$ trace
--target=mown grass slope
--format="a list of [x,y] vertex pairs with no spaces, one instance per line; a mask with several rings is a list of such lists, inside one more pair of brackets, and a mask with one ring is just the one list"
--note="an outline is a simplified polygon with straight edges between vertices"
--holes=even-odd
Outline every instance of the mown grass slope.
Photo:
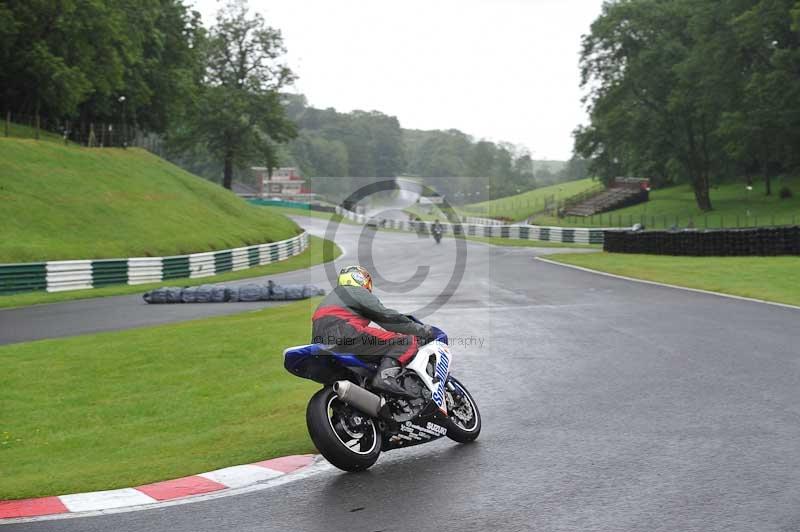
[[468,214],[484,216],[508,218],[512,220],[521,220],[528,216],[545,208],[545,200],[551,197],[557,201],[561,201],[587,190],[600,183],[588,178],[556,184],[515,195],[463,206],[459,209]]
[[85,148],[54,142],[0,137],[0,263],[54,260],[171,255],[230,248],[285,239],[298,233],[298,226],[282,215],[250,205],[233,194],[141,149]]
[[800,284],[796,281],[800,268],[800,257],[694,257],[607,253],[567,254],[551,255],[546,258],[560,262],[635,278],[771,301],[800,306]]
[[[649,202],[591,217],[570,217],[562,219],[551,217],[536,217],[536,223],[551,225],[578,226],[627,226],[633,223],[641,223],[650,228],[670,227],[674,225],[686,228],[690,223],[696,227],[751,227],[800,223],[800,176],[784,178],[773,183],[773,194],[766,197],[763,180],[754,182],[753,190],[748,191],[742,182],[723,184],[713,187],[710,192],[713,211],[704,214],[697,206],[693,191],[688,184],[651,191]],[[791,198],[781,199],[778,192],[784,185],[794,193]]]

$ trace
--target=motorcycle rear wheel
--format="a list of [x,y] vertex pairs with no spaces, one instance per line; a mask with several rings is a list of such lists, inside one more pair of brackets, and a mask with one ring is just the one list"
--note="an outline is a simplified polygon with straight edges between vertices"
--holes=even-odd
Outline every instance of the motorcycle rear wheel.
[[313,442],[322,455],[334,466],[345,471],[353,472],[365,470],[376,462],[381,452],[382,434],[376,421],[353,409],[341,401],[331,387],[326,386],[314,394],[308,404],[306,416],[308,430]]

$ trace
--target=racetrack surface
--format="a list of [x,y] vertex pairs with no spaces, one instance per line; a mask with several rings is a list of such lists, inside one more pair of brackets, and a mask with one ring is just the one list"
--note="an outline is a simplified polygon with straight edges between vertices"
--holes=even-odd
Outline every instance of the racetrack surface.
[[[296,482],[244,494],[164,508],[108,515],[8,525],[7,530],[98,531],[322,531],[491,530],[800,531],[800,311],[615,279],[532,260],[542,249],[497,247],[468,243],[465,276],[448,303],[424,320],[442,327],[453,338],[453,372],[473,393],[483,414],[483,433],[474,445],[461,445],[445,440],[384,454],[373,468],[362,474],[345,474],[331,468]],[[427,303],[448,283],[456,244],[448,238],[439,247],[414,235],[382,232],[375,234],[375,267],[385,279],[377,288],[409,278],[418,265],[430,265],[430,275],[409,293],[378,291],[386,304],[409,312]],[[337,263],[357,262],[359,226],[341,226],[339,240],[347,252]],[[323,267],[271,277],[279,282],[325,282]],[[102,315],[88,301],[57,305],[77,305],[63,315],[81,311]],[[174,312],[202,312],[201,305],[181,305]],[[304,223],[317,235],[324,227],[319,221]],[[127,305],[127,297],[102,299]],[[78,315],[71,333],[80,332]]]
[[[5,344],[154,325],[243,312],[284,303],[277,302],[165,304],[147,305],[139,294],[99,298],[0,310],[0,345]],[[331,285],[325,275],[324,264],[314,267],[285,273],[225,282],[224,285],[239,285],[272,280],[280,284],[309,283],[328,289]],[[345,251],[335,262],[339,266],[355,263],[362,232],[371,236],[375,231],[358,226],[344,225],[339,226],[337,241]],[[420,246],[434,250],[434,243],[430,237],[421,239],[413,235],[382,232],[377,242],[386,242],[387,253],[375,259],[393,258],[411,241],[415,250],[421,250]],[[292,218],[306,228],[313,235],[324,237],[328,222],[318,219],[298,216]],[[585,251],[581,249],[565,249],[531,248],[533,254],[550,254],[558,252]],[[414,271],[416,256],[403,256],[403,262]],[[439,263],[449,265],[453,261],[435,257]],[[175,279],[170,286],[181,286],[181,279]],[[408,276],[400,274],[399,281]]]

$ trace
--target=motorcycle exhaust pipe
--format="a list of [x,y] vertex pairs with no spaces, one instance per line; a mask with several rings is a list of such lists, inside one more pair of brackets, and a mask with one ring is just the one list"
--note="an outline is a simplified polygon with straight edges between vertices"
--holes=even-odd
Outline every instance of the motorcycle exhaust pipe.
[[376,418],[379,417],[379,412],[386,400],[360,386],[346,380],[336,381],[333,385],[333,390],[342,401],[364,413]]

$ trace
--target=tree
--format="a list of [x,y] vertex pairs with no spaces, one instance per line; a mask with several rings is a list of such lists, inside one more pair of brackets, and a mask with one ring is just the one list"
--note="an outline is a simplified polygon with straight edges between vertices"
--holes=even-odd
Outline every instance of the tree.
[[697,90],[699,69],[690,56],[693,37],[691,33],[692,13],[700,3],[708,4],[709,0],[676,0],[670,1],[635,0],[605,4],[602,15],[592,25],[591,33],[584,38],[581,60],[583,88],[590,89],[589,100],[591,125],[576,132],[576,152],[593,161],[592,169],[600,173],[606,181],[623,172],[641,174],[682,172],[692,184],[698,206],[703,210],[711,210],[709,191],[711,167],[709,144],[716,110],[708,104],[705,92]]
[[796,147],[800,141],[800,34],[799,30],[800,4],[797,0],[624,0],[605,3],[602,14],[592,25],[591,33],[584,38],[581,63],[591,123],[575,131],[576,152],[591,159],[591,170],[608,179],[621,172],[651,176],[656,185],[685,179],[692,185],[699,209],[708,210],[712,207],[708,189],[713,182],[738,177],[742,171],[749,181],[758,169],[763,174],[766,194],[771,194],[771,180],[776,174],[800,167]]
[[172,123],[184,115],[196,97],[205,73],[203,57],[206,30],[202,26],[199,13],[188,9],[182,2],[173,0],[133,0],[147,2],[152,9],[134,11],[132,6],[127,11],[130,25],[140,28],[148,28],[136,40],[136,48],[140,52],[127,56],[129,64],[124,79],[128,111],[132,122],[149,131],[165,132]]
[[176,141],[201,139],[211,154],[223,162],[223,187],[230,189],[235,168],[257,161],[263,162],[271,170],[277,163],[276,143],[285,142],[296,136],[296,127],[289,120],[281,103],[280,90],[294,80],[291,70],[279,60],[286,53],[280,32],[268,26],[259,13],[251,16],[245,0],[232,0],[218,13],[215,26],[210,30],[207,47],[205,81],[186,128],[176,137]]
[[764,177],[766,195],[771,195],[771,182],[776,170],[798,165],[795,156],[800,124],[800,77],[797,72],[797,65],[800,60],[800,37],[791,16],[786,16],[799,4],[792,0],[764,0],[756,2],[747,2],[748,6],[732,20],[731,25],[736,37],[737,61],[741,74],[741,105],[731,108],[726,115],[720,131],[726,141],[729,155],[748,169],[759,168]]
[[84,122],[119,122],[123,120],[120,97],[125,96],[125,107],[132,122],[150,131],[163,132],[181,107],[191,98],[193,86],[197,84],[203,72],[199,51],[202,47],[203,32],[198,14],[189,10],[180,0],[66,0],[6,0],[0,6],[0,85],[4,107],[16,113],[44,115],[54,120],[79,118]]

